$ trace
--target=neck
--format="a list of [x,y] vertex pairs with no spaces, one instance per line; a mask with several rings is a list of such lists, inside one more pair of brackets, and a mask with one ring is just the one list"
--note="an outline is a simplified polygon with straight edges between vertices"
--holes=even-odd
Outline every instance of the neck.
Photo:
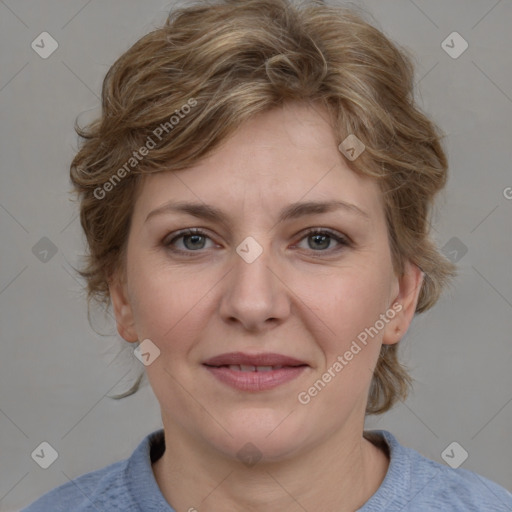
[[389,463],[388,455],[362,437],[362,428],[337,433],[320,445],[314,446],[294,457],[276,462],[259,462],[250,468],[237,460],[203,451],[189,439],[183,442],[183,437],[165,428],[166,449],[162,457],[152,465],[155,477],[164,497],[177,510],[198,510],[205,512],[228,510],[235,512],[262,512],[271,509],[293,512],[307,510],[320,510],[342,512],[351,512],[361,507],[378,489],[385,477]]

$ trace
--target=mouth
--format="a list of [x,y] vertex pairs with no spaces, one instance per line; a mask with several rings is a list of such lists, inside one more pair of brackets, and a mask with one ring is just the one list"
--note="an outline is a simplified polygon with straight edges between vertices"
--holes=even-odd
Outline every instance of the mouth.
[[254,392],[269,390],[282,385],[295,379],[309,367],[307,363],[291,357],[279,354],[269,353],[253,355],[240,352],[234,352],[213,357],[202,363],[204,367],[220,382],[238,390]]
[[270,366],[265,366],[243,365],[223,365],[221,366],[213,366],[216,367],[228,368],[233,371],[250,372],[265,372],[277,370],[286,367],[282,365]]

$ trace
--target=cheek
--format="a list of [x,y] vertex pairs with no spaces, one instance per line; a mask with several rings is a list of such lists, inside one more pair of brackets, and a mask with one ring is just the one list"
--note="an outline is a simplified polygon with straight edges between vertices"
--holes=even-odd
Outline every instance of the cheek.
[[[322,352],[321,366],[307,387],[302,390],[302,399],[310,397],[312,414],[325,415],[326,408],[331,411],[329,421],[341,421],[345,415],[360,403],[362,408],[372,381],[373,374],[380,352],[383,330],[375,327],[381,315],[387,311],[388,283],[380,271],[369,272],[368,269],[352,268],[353,272],[340,273],[330,279],[319,281],[309,288],[309,305],[315,308],[314,324],[318,327],[315,341]],[[335,288],[329,294],[320,284]],[[311,324],[308,329],[313,332],[314,328]]]
[[161,262],[153,262],[150,257],[134,255],[128,278],[130,285],[130,293],[135,323],[139,335],[150,339],[163,348],[167,339],[177,339],[177,334],[184,324],[191,324],[188,320],[191,316],[197,319],[197,309],[205,292],[204,287],[197,287],[193,276],[186,270],[171,269],[163,266]]
[[[380,315],[385,313],[389,307],[389,281],[388,274],[374,265],[368,265],[367,269],[359,266],[344,270],[329,278],[312,283],[308,281],[303,283],[304,289],[308,290],[308,305],[316,313],[317,323],[324,325],[323,331],[324,335],[321,339],[328,366],[339,356],[348,351],[355,340],[362,349],[355,358],[365,365],[372,365],[378,356],[383,331],[382,321],[379,321]],[[357,352],[357,345],[352,349]]]

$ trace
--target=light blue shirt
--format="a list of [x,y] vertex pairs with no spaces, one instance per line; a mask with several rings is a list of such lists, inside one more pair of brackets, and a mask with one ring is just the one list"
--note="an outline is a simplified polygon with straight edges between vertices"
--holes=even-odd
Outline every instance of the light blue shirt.
[[[414,450],[400,445],[392,434],[384,430],[366,431],[388,448],[390,462],[386,477],[377,491],[358,512],[512,512],[512,494],[497,484],[473,472],[459,468],[454,469],[425,458]],[[106,467],[83,475],[47,493],[20,512],[176,512],[167,502],[161,492],[154,477],[151,464],[160,457],[165,449],[163,430],[158,430],[146,436],[129,458]],[[197,502],[189,505],[198,509],[201,498],[197,497]]]

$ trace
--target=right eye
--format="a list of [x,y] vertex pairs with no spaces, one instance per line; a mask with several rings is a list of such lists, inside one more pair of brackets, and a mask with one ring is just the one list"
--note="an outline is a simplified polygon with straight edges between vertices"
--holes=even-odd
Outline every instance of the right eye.
[[[198,228],[189,228],[185,230],[181,230],[171,235],[176,235],[167,241],[168,237],[162,242],[164,246],[173,252],[184,254],[193,252],[197,252],[201,249],[204,249],[204,243],[205,239],[210,239],[206,233],[206,232]],[[175,248],[176,242],[181,239],[183,240],[184,249],[179,248]]]

